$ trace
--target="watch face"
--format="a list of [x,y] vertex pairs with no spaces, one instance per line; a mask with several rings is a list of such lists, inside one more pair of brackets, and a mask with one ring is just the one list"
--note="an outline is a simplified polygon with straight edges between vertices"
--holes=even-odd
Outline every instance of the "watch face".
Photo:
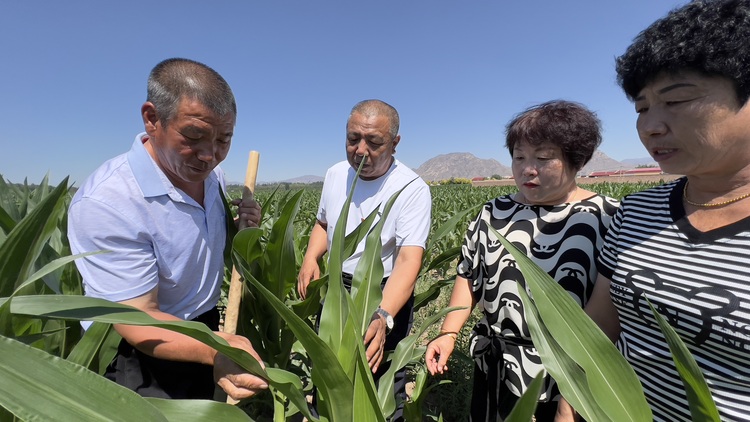
[[386,327],[390,330],[392,329],[394,325],[394,321],[392,316],[386,311],[381,308],[378,308],[376,312],[380,315],[384,317],[386,323]]

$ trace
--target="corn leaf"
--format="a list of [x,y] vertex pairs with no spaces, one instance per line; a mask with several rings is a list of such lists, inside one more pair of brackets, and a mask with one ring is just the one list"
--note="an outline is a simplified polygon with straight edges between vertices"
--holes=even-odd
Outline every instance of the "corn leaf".
[[363,343],[360,340],[356,346],[358,357],[356,360],[356,371],[353,384],[354,388],[354,406],[353,411],[357,421],[368,422],[386,422],[379,405],[372,373],[367,362]]
[[[465,307],[449,307],[440,310],[435,314],[425,319],[422,325],[412,334],[406,337],[398,343],[391,359],[391,364],[386,373],[381,376],[378,385],[378,397],[384,414],[389,415],[393,413],[396,407],[393,382],[395,373],[411,361],[413,356],[414,346],[419,339],[430,326],[436,323],[450,312],[461,309],[465,309]],[[419,352],[419,357],[423,354]]]
[[329,275],[328,287],[320,318],[319,329],[319,335],[333,350],[337,350],[344,337],[344,328],[349,311],[342,280],[342,265],[346,258],[343,252],[346,229],[350,205],[359,175],[368,158],[364,156],[353,180],[341,213],[335,226],[329,253],[329,261],[328,265]]
[[431,235],[426,250],[431,250],[437,242],[445,236],[453,232],[457,224],[461,223],[466,216],[471,213],[477,213],[478,209],[482,207],[482,203],[478,205],[475,205],[458,212],[436,229]]
[[78,365],[6,337],[0,336],[0,353],[3,357],[0,361],[0,405],[21,419],[26,420],[63,422],[96,421],[164,421],[168,420],[154,407],[133,391],[118,385]]
[[432,283],[428,289],[420,293],[415,295],[415,298],[413,308],[415,313],[420,309],[439,297],[442,288],[453,284],[455,279],[445,279]]
[[692,355],[676,332],[648,301],[649,306],[663,333],[670,350],[674,363],[686,389],[686,393],[693,421],[721,421],[719,413],[703,374]]
[[384,267],[382,261],[382,247],[381,234],[386,220],[397,198],[406,186],[390,197],[383,209],[382,216],[373,229],[367,235],[364,252],[358,262],[353,275],[351,295],[354,299],[354,306],[358,312],[360,330],[363,334],[367,329],[371,321],[371,317],[382,300],[382,293],[381,286],[384,273]]
[[[584,371],[592,394],[598,404],[612,420],[623,421],[652,421],[652,416],[639,381],[632,368],[611,342],[566,291],[532,261],[490,226],[491,230],[517,262],[531,291],[533,298],[544,324],[561,347]],[[557,380],[562,383],[566,380]]]
[[66,178],[24,218],[16,225],[0,247],[0,297],[10,296],[19,282],[28,278],[33,270],[34,263],[52,234],[57,228],[57,223],[66,210],[64,196],[67,192],[67,178]]
[[298,212],[303,191],[301,190],[296,193],[285,203],[282,211],[272,228],[264,256],[262,273],[265,285],[280,299],[284,298],[292,286],[296,285],[296,258],[294,248],[294,221]]
[[[311,373],[314,385],[318,388],[322,403],[327,407],[328,414],[334,420],[352,420],[352,408],[353,386],[330,347],[325,343],[305,321],[300,318],[250,274],[247,274],[247,281],[255,287],[261,298],[267,302],[284,320],[308,353],[313,363]],[[324,409],[319,409],[323,415]]]
[[562,395],[585,420],[605,422],[611,420],[597,403],[591,392],[584,372],[558,344],[541,321],[538,309],[523,288],[518,290],[523,303],[529,329],[532,335],[533,342],[542,360],[543,365],[553,378],[558,381],[558,387]]
[[519,399],[509,415],[504,422],[524,422],[532,420],[543,385],[543,381],[545,374],[543,370],[535,377],[524,394]]
[[169,422],[198,421],[251,421],[247,414],[239,407],[215,401],[205,400],[181,400],[150,398],[145,398],[146,401],[161,412]]
[[103,344],[111,329],[111,324],[102,323],[98,322],[94,322],[86,331],[86,332],[68,356],[66,360],[91,369],[90,366],[94,360],[98,351]]

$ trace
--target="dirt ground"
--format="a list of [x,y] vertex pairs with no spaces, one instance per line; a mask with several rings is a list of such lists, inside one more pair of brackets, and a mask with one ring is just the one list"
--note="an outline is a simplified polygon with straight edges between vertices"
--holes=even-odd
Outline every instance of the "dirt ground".
[[[648,175],[616,176],[598,177],[590,178],[586,177],[582,178],[577,178],[577,182],[579,185],[599,183],[607,182],[614,183],[632,183],[647,182],[670,181],[682,177],[682,175],[666,174],[660,175]],[[493,180],[473,181],[472,185],[477,187],[482,186],[510,186],[515,185],[514,179],[505,179],[503,180]]]

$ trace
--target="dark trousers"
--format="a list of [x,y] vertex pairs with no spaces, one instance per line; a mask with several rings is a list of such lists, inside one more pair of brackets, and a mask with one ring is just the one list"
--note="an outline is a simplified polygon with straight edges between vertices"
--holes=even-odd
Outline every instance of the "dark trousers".
[[[213,378],[213,367],[197,363],[170,361],[155,358],[137,350],[123,339],[119,345],[117,354],[106,370],[105,377],[134,391],[144,397],[150,397],[172,399],[213,399],[215,386]],[[218,330],[219,320],[219,313],[217,309],[213,309],[192,320],[203,323],[213,330]]]
[[[487,376],[475,363],[474,368],[474,381],[473,386],[470,418],[471,422],[491,422],[505,420],[516,404],[519,398],[508,389],[504,382],[497,383],[496,379],[487,379]],[[547,402],[539,402],[534,413],[537,422],[553,422],[556,414],[558,404],[557,400]],[[497,388],[498,391],[493,391]]]

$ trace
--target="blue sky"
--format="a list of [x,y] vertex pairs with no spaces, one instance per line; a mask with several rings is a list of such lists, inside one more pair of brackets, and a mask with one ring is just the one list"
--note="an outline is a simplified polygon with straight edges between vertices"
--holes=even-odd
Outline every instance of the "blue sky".
[[437,154],[465,152],[509,164],[509,155],[503,147],[503,127],[514,114],[535,103],[560,98],[582,102],[598,113],[604,128],[603,152],[618,160],[648,156],[636,137],[634,110],[615,83],[614,58],[622,53],[639,31],[685,0],[451,1],[438,0],[326,1],[74,1],[65,1],[5,1],[0,4],[0,146],[0,172],[7,180],[38,182],[48,173],[55,184],[68,175],[77,186],[103,161],[128,150],[135,135],[143,129],[139,108],[145,100],[146,79],[151,68],[166,57],[186,57],[206,63],[222,74],[232,87],[238,103],[238,119],[230,155],[222,165],[230,181],[243,181],[248,150],[260,151],[259,181],[281,180],[309,174],[323,176],[328,166],[344,159],[345,121],[352,106],[360,100],[378,97],[400,110],[402,141],[395,156],[414,169]]

